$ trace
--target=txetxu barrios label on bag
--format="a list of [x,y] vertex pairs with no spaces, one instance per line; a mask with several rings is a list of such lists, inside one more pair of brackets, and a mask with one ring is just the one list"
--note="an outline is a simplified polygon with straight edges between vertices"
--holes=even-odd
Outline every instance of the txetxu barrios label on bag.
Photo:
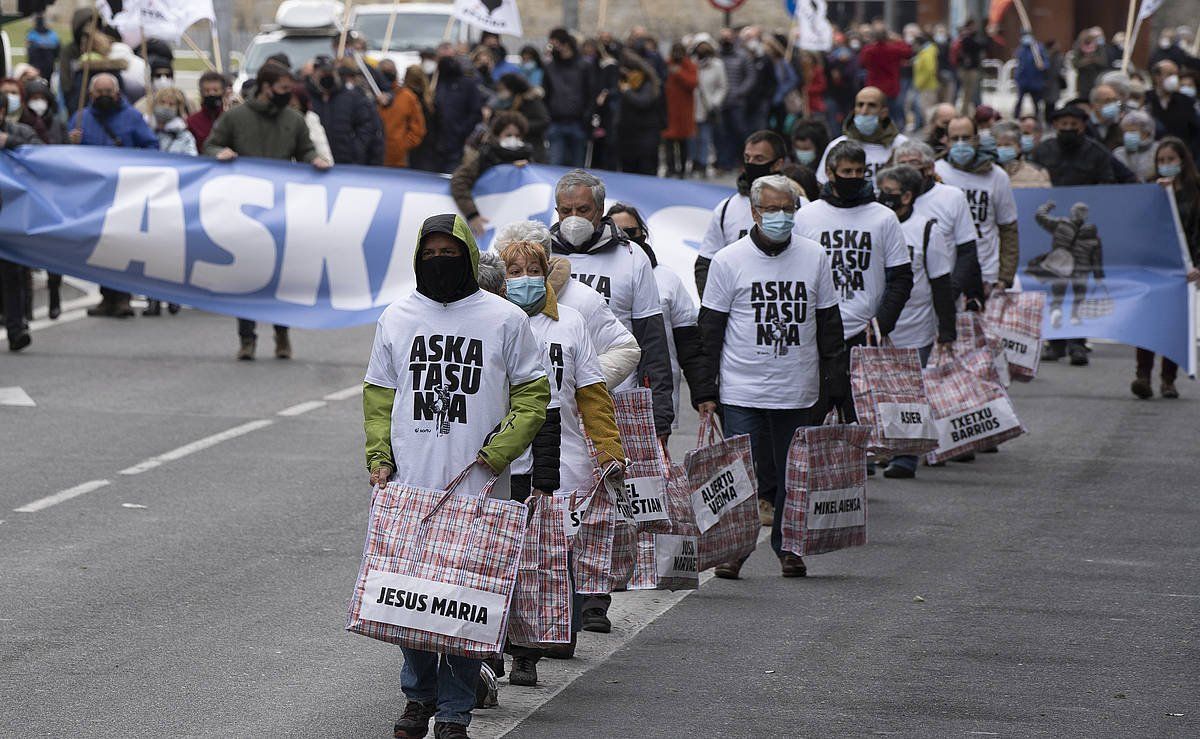
[[969,411],[941,419],[934,419],[938,432],[939,451],[951,449],[969,442],[994,436],[1018,427],[1019,423],[1009,398],[1001,397]]
[[502,635],[500,631],[508,601],[500,594],[389,572],[369,570],[365,579],[362,603],[359,614],[361,618],[469,640],[486,644],[500,644]]
[[715,526],[726,513],[755,494],[754,487],[745,470],[745,464],[740,460],[722,468],[691,494],[691,502],[696,518],[697,525],[701,533]]

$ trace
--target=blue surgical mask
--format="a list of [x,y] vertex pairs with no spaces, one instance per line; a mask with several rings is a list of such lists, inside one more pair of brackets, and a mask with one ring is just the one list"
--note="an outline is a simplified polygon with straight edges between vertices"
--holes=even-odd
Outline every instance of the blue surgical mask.
[[1120,103],[1115,101],[1106,104],[1101,107],[1100,112],[1101,119],[1106,122],[1109,123],[1116,121],[1120,112]]
[[986,150],[993,150],[996,145],[996,140],[993,134],[989,131],[986,130],[979,133],[978,139],[980,148]]
[[954,142],[949,149],[949,157],[952,162],[956,164],[963,165],[969,164],[975,157],[976,149],[973,145],[965,142]]
[[1131,151],[1138,151],[1141,147],[1142,141],[1141,136],[1138,132],[1132,131],[1126,131],[1123,135],[1123,140],[1124,148]]
[[506,296],[509,301],[523,308],[528,308],[535,305],[546,296],[545,278],[541,276],[522,276],[522,277],[506,279]]
[[786,241],[789,237],[794,225],[794,214],[781,211],[762,214],[761,231],[771,242],[780,243]]
[[860,115],[856,114],[853,119],[856,130],[864,136],[871,136],[878,130],[879,124],[879,115]]
[[816,159],[816,151],[814,150],[795,149],[795,155],[798,163],[807,166],[812,165]]
[[1012,161],[1017,158],[1017,150],[1015,146],[1007,145],[996,147],[997,159],[999,163],[1004,164]]
[[1165,178],[1176,178],[1181,172],[1181,164],[1177,163],[1158,165],[1158,176]]
[[1022,134],[1020,137],[1020,142],[1022,151],[1027,154],[1034,150],[1036,143],[1034,135],[1030,134]]
[[13,114],[19,110],[21,106],[21,99],[16,95],[10,93],[7,97],[6,107],[9,114]]

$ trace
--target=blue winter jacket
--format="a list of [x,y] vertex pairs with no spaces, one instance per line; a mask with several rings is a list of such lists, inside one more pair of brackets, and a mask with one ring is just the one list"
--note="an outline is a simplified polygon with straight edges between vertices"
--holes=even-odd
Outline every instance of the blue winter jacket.
[[[1023,44],[1018,47],[1016,54],[1017,64],[1014,76],[1018,89],[1037,93],[1043,91],[1045,84],[1045,69],[1039,69],[1034,56],[1032,45]],[[1046,50],[1041,44],[1036,44],[1044,67],[1048,65],[1048,58]]]
[[[159,150],[158,138],[148,125],[140,112],[126,102],[124,98],[119,98],[120,106],[115,111],[106,114],[98,113],[94,107],[90,105],[72,116],[68,128],[72,131],[82,127],[82,145],[99,146],[118,146]],[[82,113],[82,126],[79,121]]]

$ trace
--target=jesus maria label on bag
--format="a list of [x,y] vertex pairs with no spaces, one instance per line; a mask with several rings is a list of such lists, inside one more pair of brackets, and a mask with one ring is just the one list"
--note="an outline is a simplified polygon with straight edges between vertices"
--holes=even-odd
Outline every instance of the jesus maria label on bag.
[[754,495],[754,488],[746,472],[744,462],[738,461],[722,468],[691,494],[691,504],[694,510],[699,531],[703,533],[717,524],[726,513]]
[[913,403],[878,402],[877,407],[879,421],[884,439],[935,439],[937,434],[932,422],[932,413],[929,404]]
[[697,564],[697,537],[676,535],[656,534],[654,541],[657,574],[660,579],[690,577],[696,577],[698,573]]
[[993,329],[995,335],[1001,339],[1007,362],[1026,369],[1037,370],[1039,343],[1035,338],[1023,333],[1019,333],[1004,327],[998,326]]
[[1007,397],[1000,397],[969,411],[942,419],[934,419],[938,432],[939,450],[947,450],[969,442],[990,437],[1018,427],[1019,423],[1010,401]]
[[371,569],[365,577],[360,618],[465,639],[486,644],[500,644],[501,631],[508,600],[500,594],[394,573]]
[[660,477],[643,477],[639,478],[626,478],[625,487],[631,509],[634,522],[642,522],[669,519],[664,494],[664,480]]
[[805,528],[809,530],[832,529],[860,526],[865,525],[865,487],[810,492],[808,502],[808,509],[805,520]]

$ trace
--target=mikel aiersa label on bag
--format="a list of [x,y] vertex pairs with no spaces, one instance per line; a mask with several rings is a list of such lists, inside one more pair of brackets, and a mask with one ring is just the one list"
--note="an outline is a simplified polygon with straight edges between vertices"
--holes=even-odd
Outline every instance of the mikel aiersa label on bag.
[[642,522],[660,520],[668,520],[664,490],[664,480],[660,477],[625,478],[625,490],[631,513],[631,522]]
[[745,464],[740,460],[722,468],[691,494],[691,502],[699,529],[702,533],[713,527],[726,513],[754,495],[754,488],[745,470]]
[[930,405],[922,403],[909,403],[881,402],[877,405],[879,423],[885,439],[929,439],[936,438],[936,431],[932,421],[932,415]]
[[499,644],[501,640],[501,627],[507,607],[507,599],[499,594],[440,582],[372,569],[366,574],[362,603],[359,614],[361,618],[489,644]]
[[1026,369],[1033,370],[1037,368],[1039,347],[1036,339],[1024,333],[1016,332],[1001,326],[993,327],[994,332],[1001,340],[1007,362]]
[[697,537],[676,535],[656,534],[654,540],[654,546],[656,561],[656,572],[660,579],[669,578],[696,577],[698,573],[697,564]]
[[865,503],[865,487],[811,492],[808,498],[808,509],[805,520],[805,528],[809,530],[846,528],[864,525],[866,516]]
[[939,449],[950,449],[978,439],[984,439],[1019,427],[1019,422],[1010,401],[1007,397],[1001,397],[966,412],[935,420],[938,432]]

